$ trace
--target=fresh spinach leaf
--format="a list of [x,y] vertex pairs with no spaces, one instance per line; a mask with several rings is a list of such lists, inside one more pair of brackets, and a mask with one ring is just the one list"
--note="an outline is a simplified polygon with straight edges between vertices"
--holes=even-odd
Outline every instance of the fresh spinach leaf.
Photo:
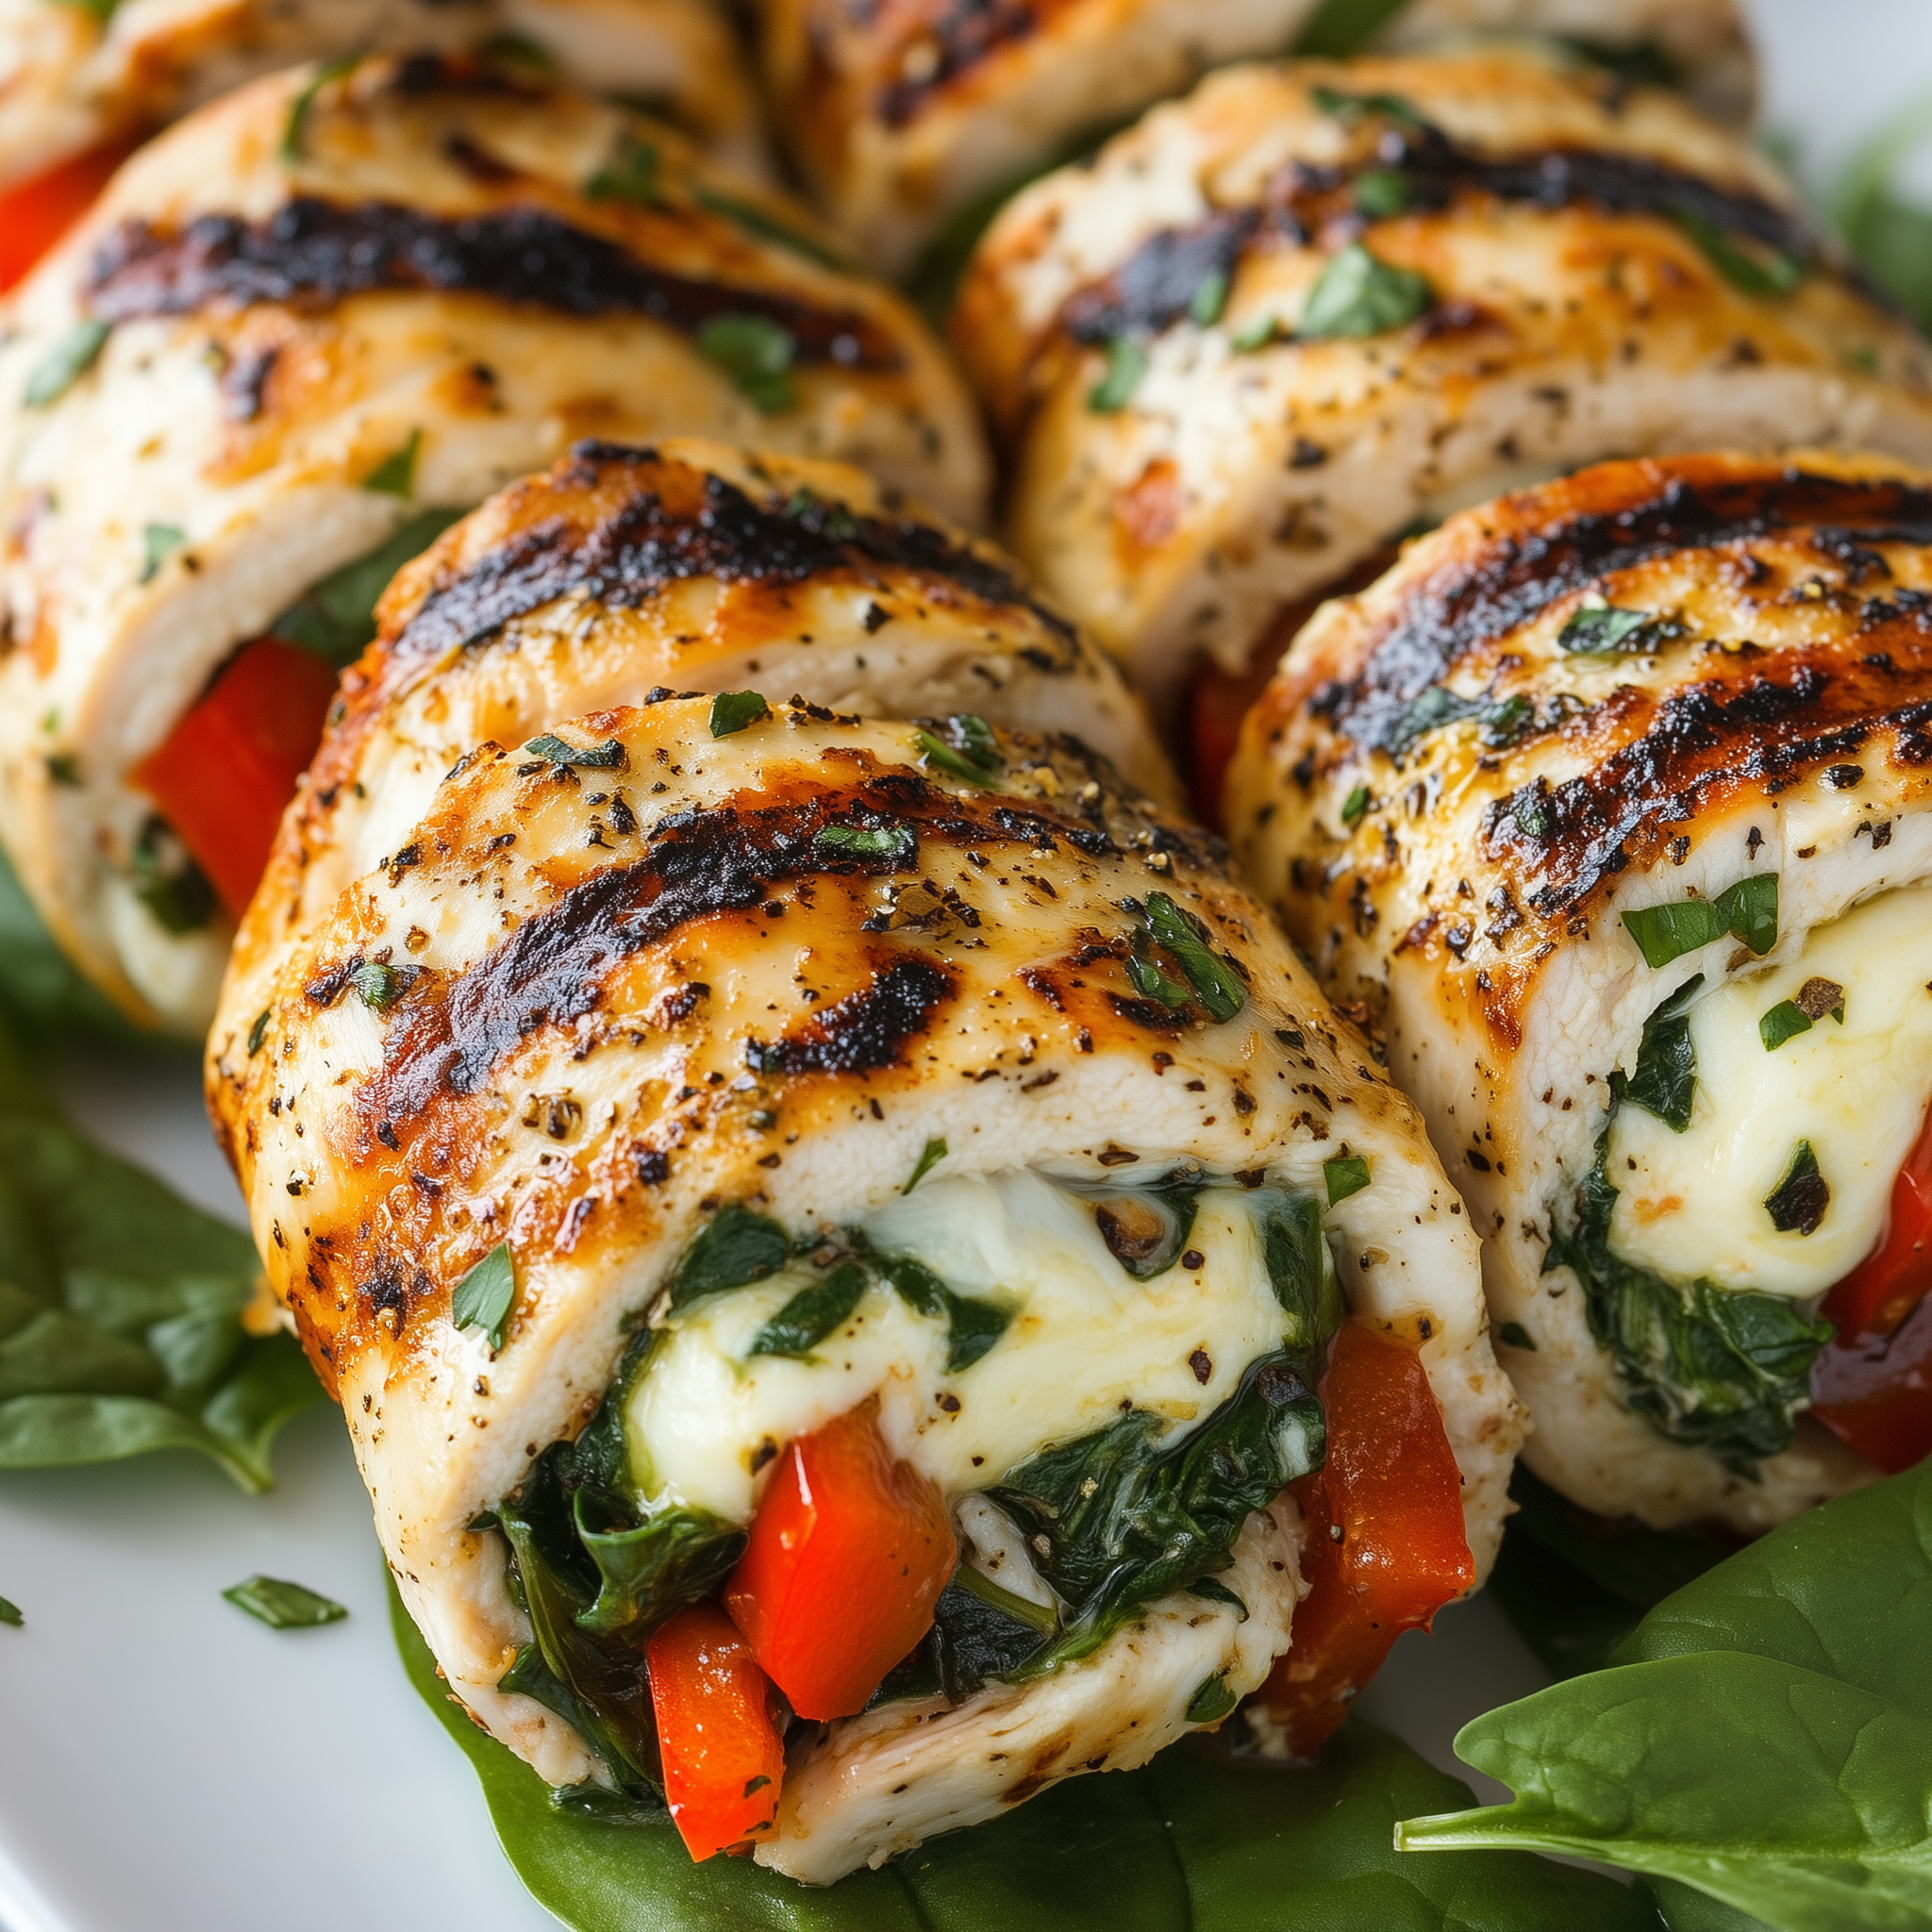
[[553,1799],[534,1772],[457,1708],[391,1585],[391,1624],[410,1685],[475,1769],[505,1854],[539,1903],[574,1932],[984,1932],[989,1927],[1073,1932],[1656,1932],[1648,1904],[1613,1880],[1520,1853],[1402,1856],[1391,1847],[1395,1820],[1468,1802],[1469,1790],[1390,1736],[1351,1721],[1312,1766],[1287,1767],[1234,1758],[1209,1740],[1185,1741],[1140,1771],[1072,1778],[992,1823],[932,1840],[914,1853],[822,1890],[801,1887],[743,1858],[691,1863],[666,1813],[634,1810],[627,1828]]
[[1322,0],[1303,27],[1292,51],[1300,57],[1345,59],[1368,49],[1381,30],[1404,11],[1410,0]]
[[0,1596],[0,1624],[17,1628],[24,1627],[25,1618],[19,1607],[8,1599]]
[[1356,208],[1369,220],[1391,219],[1406,211],[1413,199],[1413,185],[1409,175],[1404,169],[1389,167],[1366,170],[1355,178]]
[[747,1351],[750,1356],[804,1357],[841,1325],[853,1312],[869,1284],[864,1264],[850,1258],[832,1268],[824,1277],[799,1290],[762,1327]]
[[466,512],[458,508],[431,508],[415,515],[375,550],[330,574],[307,591],[268,626],[273,634],[341,668],[353,661],[375,636],[375,608],[384,590],[402,566],[424,551]]
[[1476,1719],[1456,1740],[1458,1756],[1507,1783],[1518,1795],[1508,1806],[1411,1821],[1400,1829],[1405,1846],[1530,1846],[1602,1860],[1688,1887],[1784,1932],[1892,1931],[1932,1921],[1932,1462],[1799,1516],[1687,1584],[1649,1612],[1617,1652],[1614,1665]]
[[1907,161],[1932,133],[1932,94],[1914,100],[1877,133],[1847,169],[1832,198],[1835,219],[1850,248],[1882,289],[1901,304],[1923,329],[1932,328],[1932,213],[1899,187],[1899,176]]
[[576,1622],[587,1631],[630,1641],[635,1647],[677,1609],[719,1591],[745,1548],[746,1533],[700,1508],[686,1507],[661,1508],[637,1522],[628,1511],[612,1511],[608,1500],[587,1486],[575,1491],[573,1503],[577,1536],[596,1566],[600,1583],[595,1600],[577,1613]]
[[[943,1695],[957,1705],[990,1682],[1012,1676],[1056,1627],[1052,1615],[991,1584],[963,1564],[939,1598],[932,1625],[914,1651],[889,1674],[868,1708],[913,1697]],[[1042,1632],[1038,1618],[1044,1616],[1047,1628]]]
[[1261,1227],[1264,1258],[1275,1295],[1287,1317],[1283,1332],[1284,1345],[1310,1357],[1339,1326],[1344,1310],[1338,1275],[1323,1227],[1321,1207],[1312,1195],[1294,1195],[1271,1188],[1253,1203]]
[[78,1038],[97,1037],[117,1046],[151,1052],[178,1053],[187,1050],[185,1042],[140,1032],[70,963],[41,921],[4,852],[0,850],[0,1018],[12,1021],[22,1040],[42,1049]]
[[90,1143],[58,1119],[0,1036],[0,1469],[100,1462],[165,1448],[189,1448],[212,1457],[246,1491],[272,1488],[268,1451],[280,1425],[322,1392],[292,1336],[248,1336],[240,1314],[252,1298],[258,1265],[248,1237],[179,1200],[158,1180]]
[[1690,1009],[1706,976],[1697,974],[1656,1008],[1643,1024],[1635,1069],[1624,1089],[1624,1098],[1652,1113],[1677,1134],[1687,1130],[1691,1116],[1695,1081],[1695,1047],[1690,1036]]
[[791,1241],[777,1223],[735,1202],[726,1204],[686,1249],[671,1284],[670,1306],[680,1312],[706,1296],[764,1279],[785,1264],[791,1254]]
[[1759,1460],[1790,1447],[1795,1415],[1809,1400],[1809,1368],[1832,1332],[1831,1324],[1807,1322],[1789,1300],[1699,1281],[1681,1288],[1611,1252],[1608,1231],[1618,1191],[1606,1174],[1608,1139],[1622,1083],[1613,1083],[1611,1106],[1597,1142],[1595,1161],[1578,1191],[1567,1228],[1557,1218],[1543,1267],[1570,1266],[1584,1290],[1587,1322],[1598,1346],[1612,1355],[1624,1405],[1668,1440],[1707,1450],[1737,1474],[1753,1479]]
[[1778,878],[1774,873],[1742,878],[1713,900],[1687,900],[1624,911],[1621,918],[1651,968],[1657,969],[1729,934],[1760,957],[1776,944],[1778,925]]
[[1427,311],[1435,298],[1425,276],[1380,260],[1358,242],[1351,242],[1329,260],[1308,296],[1296,333],[1304,341],[1364,338],[1407,326]]
[[258,1574],[220,1592],[225,1600],[275,1630],[320,1626],[345,1619],[349,1613],[346,1607],[299,1584]]

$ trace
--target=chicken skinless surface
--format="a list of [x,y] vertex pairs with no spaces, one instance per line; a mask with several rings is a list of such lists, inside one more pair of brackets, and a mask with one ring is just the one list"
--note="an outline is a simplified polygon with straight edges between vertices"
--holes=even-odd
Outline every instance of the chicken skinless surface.
[[[1313,0],[1228,0],[1209,9],[1179,0],[1006,0],[989,8],[946,8],[923,0],[862,7],[846,0],[761,0],[763,57],[778,119],[800,168],[824,208],[893,273],[910,267],[922,249],[1041,169],[1065,160],[1154,102],[1184,92],[1210,67],[1291,50],[1320,9]],[[1413,0],[1393,8],[1378,6],[1383,48],[1411,48],[1467,35],[1540,37],[1578,66],[1594,60],[1679,81],[1705,108],[1734,124],[1747,119],[1754,93],[1752,59],[1735,0]],[[1321,45],[1309,51],[1351,54],[1360,47]]]
[[809,213],[706,163],[680,135],[632,112],[458,62],[373,58],[336,76],[305,69],[255,83],[175,126],[124,167],[90,217],[8,299],[0,361],[0,510],[10,537],[0,569],[0,603],[15,648],[0,666],[0,833],[49,928],[87,974],[142,1023],[198,1033],[211,1011],[229,931],[180,859],[165,811],[129,775],[160,749],[241,647],[270,631],[343,662],[374,633],[368,607],[397,564],[489,493],[590,435],[724,434],[795,453],[846,458],[970,524],[981,516],[989,473],[975,409],[943,352],[900,297],[840,267]]
[[1485,1237],[1486,1287],[1506,1361],[1533,1412],[1529,1466],[1586,1508],[1667,1525],[1715,1520],[1755,1533],[1873,1476],[1850,1443],[1889,1441],[1853,1411],[1891,1394],[1923,1407],[1924,1264],[1888,1273],[1883,1309],[1843,1293],[1912,1191],[1932,1083],[1932,815],[1924,723],[1932,679],[1932,478],[1886,459],[1802,453],[1786,459],[1708,456],[1607,464],[1453,518],[1367,591],[1328,604],[1303,631],[1244,728],[1228,784],[1230,831],[1241,862],[1340,1000],[1361,1003]]
[[1665,449],[1867,442],[1919,460],[1932,456],[1926,345],[1865,291],[1804,225],[1791,192],[1763,157],[1669,93],[1507,52],[1231,68],[1008,203],[977,249],[953,316],[953,336],[1013,455],[1007,517],[1013,548],[1161,706],[1203,659],[1239,674],[1282,607],[1322,592],[1405,530],[1589,461]]
[[[744,1831],[761,1861],[817,1883],[987,1816],[1071,1774],[1138,1764],[1186,1729],[1220,1722],[1291,1646],[1300,1515],[1280,1486],[1320,1457],[1319,1361],[1342,1313],[1420,1357],[1458,1478],[1472,1575],[1493,1558],[1521,1422],[1485,1326],[1475,1239],[1406,1100],[1377,1074],[1208,837],[1129,789],[1076,741],[997,731],[975,717],[878,723],[740,691],[601,711],[515,744],[478,744],[404,821],[375,808],[358,837],[377,858],[305,929],[275,934],[260,978],[231,982],[208,1046],[208,1092],[274,1286],[346,1415],[390,1562],[457,1695],[554,1785],[649,1776],[660,1744],[696,1857]],[[930,1615],[934,1631],[860,1714],[793,1725],[776,1802],[738,1803],[741,1758],[765,1754],[756,1671],[713,1618],[711,1646],[664,1638],[654,1721],[640,1710],[635,1652],[597,1652],[586,1628],[633,1634],[716,1591],[771,1680],[808,1707],[848,1712],[865,1694],[824,1651],[825,1630],[877,1626],[874,1671]],[[679,1535],[691,1552],[649,1619],[620,1591],[573,1620],[546,1541],[559,1526],[607,1554]],[[858,1507],[919,1562],[924,1596],[904,1612],[798,1628],[791,1616],[853,1593],[841,1565],[875,1559]],[[1131,1562],[1108,1554],[1137,1520],[1109,1484],[1139,1468],[1165,1527]],[[692,1718],[705,1701],[748,1713],[729,1764],[709,1773]],[[585,1693],[588,1733],[558,1717],[558,1674]]]

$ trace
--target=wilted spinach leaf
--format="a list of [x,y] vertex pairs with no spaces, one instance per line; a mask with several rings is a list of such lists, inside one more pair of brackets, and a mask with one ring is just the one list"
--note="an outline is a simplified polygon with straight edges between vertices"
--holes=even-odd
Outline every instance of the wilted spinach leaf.
[[1624,1089],[1624,1098],[1654,1114],[1676,1133],[1685,1132],[1690,1121],[1695,1081],[1695,1048],[1690,1037],[1689,1010],[1704,982],[1704,974],[1696,974],[1654,1009],[1643,1024],[1635,1070]]
[[767,1278],[790,1258],[791,1241],[777,1223],[735,1202],[726,1204],[686,1249],[671,1286],[671,1307],[680,1311],[708,1295]]
[[393,575],[465,513],[461,508],[430,508],[418,513],[369,555],[341,567],[309,588],[269,626],[273,634],[341,668],[352,662],[375,635],[375,607]]

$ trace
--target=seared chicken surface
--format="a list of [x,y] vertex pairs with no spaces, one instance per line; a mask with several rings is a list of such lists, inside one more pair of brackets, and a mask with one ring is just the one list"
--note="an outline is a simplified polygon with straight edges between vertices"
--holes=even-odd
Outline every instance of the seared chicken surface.
[[352,656],[369,635],[367,608],[389,574],[459,512],[587,435],[710,434],[852,460],[970,524],[981,514],[988,471],[974,409],[943,353],[900,298],[840,267],[805,210],[713,168],[673,131],[625,110],[458,62],[370,58],[340,77],[304,69],[258,82],[180,124],[125,167],[89,219],[8,301],[0,359],[0,620],[12,649],[0,664],[0,833],[42,914],[71,957],[136,1019],[191,1033],[206,1025],[228,941],[220,909],[182,909],[175,822],[140,777],[248,641],[271,631],[306,643],[304,605],[360,604],[340,653]]
[[1932,478],[1880,458],[1696,457],[1610,464],[1455,517],[1365,593],[1330,603],[1301,634],[1246,727],[1229,780],[1230,828],[1242,864],[1340,1000],[1360,1003],[1385,1036],[1390,1074],[1415,1098],[1486,1241],[1486,1286],[1507,1367],[1532,1409],[1529,1466],[1587,1508],[1666,1525],[1717,1520],[1753,1533],[1872,1477],[1860,1447],[1894,1465],[1896,1404],[1923,1407],[1923,1343],[1861,1301],[1860,1266],[1886,1241],[1895,1180],[1921,1142],[1932,1090],[1932,815],[1924,722],[1932,693]]
[[1909,457],[1932,457],[1927,351],[1810,233],[1774,168],[1670,93],[1493,53],[1230,69],[1108,144],[1091,165],[1052,175],[1010,202],[978,248],[954,315],[953,333],[1010,449],[1009,541],[1053,592],[1163,703],[1203,657],[1239,673],[1282,607],[1319,593],[1410,526],[1591,460],[1657,450],[1862,441]]

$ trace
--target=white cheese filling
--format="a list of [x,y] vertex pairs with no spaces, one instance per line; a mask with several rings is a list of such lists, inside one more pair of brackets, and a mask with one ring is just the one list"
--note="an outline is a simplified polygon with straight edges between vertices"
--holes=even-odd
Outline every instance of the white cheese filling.
[[[1884,1234],[1894,1179],[1921,1131],[1932,1093],[1932,889],[1918,888],[1883,894],[1811,933],[1793,959],[1706,991],[1689,1011],[1697,1072],[1691,1122],[1681,1136],[1634,1104],[1622,1107],[1610,1129],[1605,1175],[1620,1191],[1609,1227],[1617,1255],[1680,1284],[1703,1277],[1721,1287],[1802,1299],[1823,1293],[1861,1261]],[[1808,1141],[1831,1194],[1823,1219],[1809,1235],[1777,1230],[1766,1207],[1803,1141]],[[1760,1034],[1759,1020],[1816,978],[1843,988],[1843,1024],[1827,1015],[1770,1051]]]
[[935,1481],[950,1502],[991,1485],[1048,1445],[1084,1437],[1135,1407],[1194,1425],[1235,1391],[1246,1365],[1280,1344],[1286,1318],[1273,1288],[1250,1196],[1233,1187],[1205,1189],[1180,1260],[1154,1279],[1135,1279],[1104,1242],[1091,1203],[1030,1172],[929,1181],[868,1218],[863,1230],[877,1255],[915,1257],[958,1293],[1011,1310],[1006,1332],[977,1362],[948,1374],[946,1321],[916,1312],[882,1281],[870,1286],[848,1320],[804,1359],[749,1353],[761,1328],[799,1289],[823,1276],[806,1261],[670,1316],[647,1368],[630,1391],[626,1419],[634,1475],[643,1504],[700,1506],[733,1523],[749,1519],[777,1450],[876,1393],[883,1434],[894,1453]]

